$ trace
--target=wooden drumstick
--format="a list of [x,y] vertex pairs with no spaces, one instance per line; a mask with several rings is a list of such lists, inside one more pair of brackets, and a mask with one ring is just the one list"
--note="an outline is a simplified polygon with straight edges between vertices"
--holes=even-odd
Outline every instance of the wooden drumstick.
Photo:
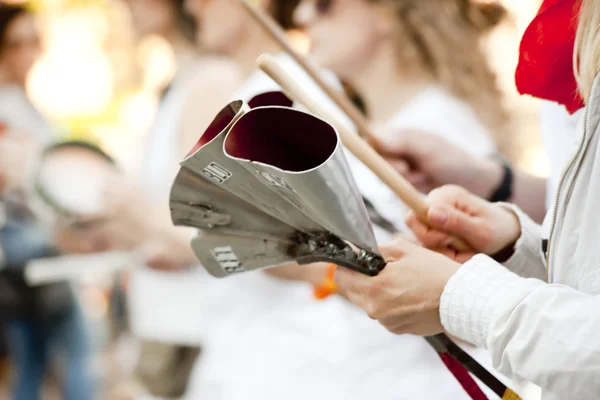
[[[427,215],[428,207],[426,202],[421,193],[415,188],[371,147],[363,139],[347,128],[337,115],[321,105],[312,94],[297,82],[294,78],[280,63],[275,57],[269,54],[262,54],[257,61],[259,67],[272,79],[294,100],[303,105],[312,113],[324,119],[334,126],[337,131],[344,146],[362,162],[376,175],[411,209],[420,220],[426,223],[428,219]],[[472,248],[459,238],[454,239],[452,246],[461,251],[468,251]]]
[[278,44],[282,49],[286,53],[296,61],[315,82],[320,88],[350,119],[356,127],[359,133],[362,137],[369,138],[374,137],[367,121],[363,115],[349,99],[344,95],[330,86],[321,76],[317,67],[307,58],[294,49],[289,40],[285,32],[277,22],[260,8],[249,4],[248,0],[239,0],[246,10],[255,20]]

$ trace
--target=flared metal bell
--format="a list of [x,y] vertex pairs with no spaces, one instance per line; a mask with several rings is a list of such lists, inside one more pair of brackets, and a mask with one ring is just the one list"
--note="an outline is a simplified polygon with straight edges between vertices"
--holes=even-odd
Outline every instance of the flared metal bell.
[[306,263],[321,261],[333,262],[370,275],[376,275],[386,264],[377,253],[376,242],[366,209],[344,156],[340,140],[334,128],[326,122],[310,114],[290,108],[288,99],[272,91],[257,97],[250,103],[259,107],[251,109],[241,101],[232,102],[220,112],[184,161],[171,191],[171,213],[174,224],[198,228],[203,232],[192,240],[192,247],[203,266],[213,275],[219,277],[293,262]]

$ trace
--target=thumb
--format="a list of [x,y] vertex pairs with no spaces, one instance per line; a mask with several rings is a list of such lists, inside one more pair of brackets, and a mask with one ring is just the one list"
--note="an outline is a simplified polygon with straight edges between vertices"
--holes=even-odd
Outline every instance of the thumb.
[[480,221],[476,218],[457,209],[444,204],[437,204],[430,207],[427,213],[428,221],[433,228],[446,232],[460,236],[471,242],[471,239],[475,237],[480,228]]

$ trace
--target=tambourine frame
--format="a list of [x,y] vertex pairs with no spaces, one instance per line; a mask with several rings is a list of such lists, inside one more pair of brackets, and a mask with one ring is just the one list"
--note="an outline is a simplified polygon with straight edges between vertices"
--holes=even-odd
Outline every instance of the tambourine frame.
[[100,148],[88,142],[76,140],[69,140],[55,143],[45,148],[42,152],[38,161],[38,164],[33,176],[33,189],[37,196],[61,218],[71,222],[77,225],[77,214],[63,207],[54,200],[44,189],[40,179],[41,169],[46,157],[55,151],[68,148],[77,148],[87,150],[99,156],[110,164],[116,168],[116,164],[115,160]]

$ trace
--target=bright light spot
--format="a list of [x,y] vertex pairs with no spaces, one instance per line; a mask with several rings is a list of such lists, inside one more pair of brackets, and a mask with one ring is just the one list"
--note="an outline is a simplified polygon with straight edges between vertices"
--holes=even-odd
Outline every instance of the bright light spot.
[[153,121],[153,117],[158,107],[158,99],[150,93],[142,91],[130,97],[124,102],[122,106],[120,119],[126,127],[127,131],[136,136],[145,135],[150,128]]
[[113,76],[110,63],[100,46],[101,41],[105,34],[104,20],[93,12],[80,11],[68,13],[63,17],[59,18],[50,26],[48,48],[46,53],[32,70],[28,83],[28,90],[33,100],[44,112],[59,118],[67,118],[72,116],[91,115],[101,112],[107,105],[112,97],[113,85]]
[[287,34],[290,41],[296,50],[302,54],[309,54],[311,45],[310,40],[304,32],[300,30],[288,30]]
[[524,155],[523,165],[526,170],[530,172],[534,175],[542,177],[549,177],[551,170],[551,166],[546,151],[542,148],[537,148],[531,147]]
[[60,118],[66,118],[77,115],[92,115],[101,111],[106,107],[112,97],[112,73],[109,62],[101,52],[93,49],[73,55],[73,51],[66,49],[61,50],[57,49],[48,53],[33,69],[28,85],[28,89],[33,100],[43,111]]
[[143,66],[144,72],[143,87],[149,90],[156,90],[164,88],[172,79],[176,72],[176,61],[174,51],[168,42],[164,39],[158,36],[150,36],[141,43],[139,47],[137,57],[139,65]]

